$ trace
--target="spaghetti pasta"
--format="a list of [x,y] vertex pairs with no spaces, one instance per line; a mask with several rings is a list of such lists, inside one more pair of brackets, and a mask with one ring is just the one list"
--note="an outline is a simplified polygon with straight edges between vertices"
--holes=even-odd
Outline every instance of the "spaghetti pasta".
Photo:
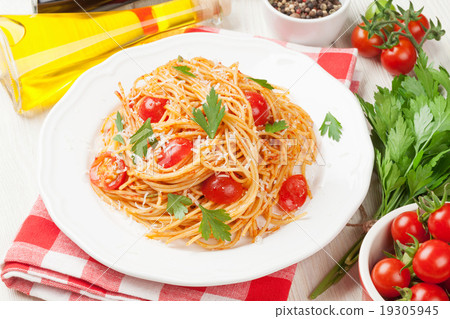
[[[237,63],[228,66],[199,57],[189,60],[175,59],[138,78],[127,95],[120,84],[117,94],[121,102],[120,110],[111,114],[106,118],[101,128],[102,147],[99,153],[110,155],[107,180],[109,184],[99,184],[97,175],[105,173],[105,167],[100,172],[98,156],[92,167],[96,168],[94,174],[91,167],[91,184],[98,196],[116,208],[125,212],[147,227],[149,238],[162,239],[168,243],[180,239],[185,240],[187,245],[194,243],[208,249],[224,249],[232,247],[244,236],[248,236],[254,241],[266,234],[276,231],[281,226],[301,217],[304,214],[290,215],[276,208],[280,190],[287,178],[293,174],[294,166],[298,165],[303,175],[307,166],[315,161],[316,145],[311,118],[301,107],[291,102],[280,87],[268,88],[241,73]],[[193,109],[200,109],[211,91],[216,92],[226,112],[212,139],[193,118]],[[223,209],[230,218],[223,222],[229,226],[230,240],[216,239],[214,235],[206,240],[199,229],[203,218],[201,207],[211,210]],[[243,191],[234,202],[224,204],[225,198],[212,201],[205,196],[202,186],[211,176],[226,176]],[[256,92],[262,96],[268,105],[268,122],[285,121],[287,128],[274,132],[255,125],[256,120],[245,92]],[[133,140],[144,131],[137,131],[145,125],[142,112],[145,107],[156,115],[158,108],[162,110],[157,121],[151,117],[151,137],[143,145],[149,151],[139,157],[133,150]],[[168,194],[181,195],[189,199],[185,215],[179,219],[169,213]],[[160,160],[165,154],[170,154],[167,161]],[[180,72],[180,65],[190,72]],[[175,155],[183,148],[183,156]]]

